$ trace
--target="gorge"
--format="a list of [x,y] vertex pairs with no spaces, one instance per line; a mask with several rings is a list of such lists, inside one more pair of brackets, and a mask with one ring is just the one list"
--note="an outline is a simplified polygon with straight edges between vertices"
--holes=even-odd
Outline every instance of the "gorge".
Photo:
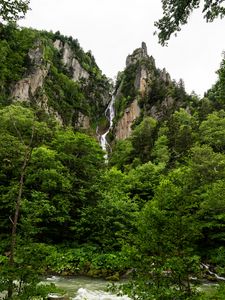
[[[207,295],[197,289],[200,281],[220,280],[225,277],[224,216],[225,166],[225,63],[223,57],[216,82],[201,99],[195,93],[187,94],[182,78],[179,82],[174,81],[165,69],[158,69],[144,42],[127,57],[125,69],[119,72],[115,83],[104,75],[96,63],[91,51],[85,52],[76,39],[56,33],[18,27],[14,24],[0,25],[0,161],[0,293],[7,291],[10,299],[46,299],[49,294],[60,293],[56,286],[40,286],[40,278],[54,276],[70,280],[72,276],[87,276],[96,280],[100,278],[112,282],[126,278],[127,282],[116,291],[116,284],[109,299],[139,299],[143,300],[206,299],[223,299],[224,289],[222,284]],[[72,297],[95,299],[109,295],[82,290]],[[12,233],[12,220],[16,220],[16,232]],[[125,295],[115,296],[117,292]]]

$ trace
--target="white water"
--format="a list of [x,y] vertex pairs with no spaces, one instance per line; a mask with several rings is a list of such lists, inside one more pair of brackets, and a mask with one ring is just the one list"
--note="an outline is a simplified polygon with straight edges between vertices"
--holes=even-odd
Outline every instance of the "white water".
[[132,300],[127,296],[121,296],[113,295],[109,293],[102,291],[92,291],[82,288],[80,288],[77,293],[77,296],[72,300]]
[[[103,150],[107,152],[107,148],[108,144],[106,138],[107,135],[112,128],[113,124],[113,120],[115,116],[114,105],[115,98],[113,95],[112,98],[110,102],[105,111],[105,116],[108,118],[109,122],[109,127],[107,131],[102,135],[100,137],[100,143]],[[106,154],[106,158],[107,160],[107,156]]]
[[202,265],[206,270],[207,268],[208,273],[211,275],[215,276],[216,279],[219,280],[225,281],[225,278],[220,276],[219,275],[215,273],[210,270],[208,265],[202,263]]
[[131,300],[128,296],[124,295],[125,296],[119,296],[106,292],[107,287],[108,283],[107,281],[100,279],[93,279],[85,277],[61,277],[53,276],[48,278],[45,282],[50,283],[50,282],[54,283],[57,287],[59,287],[66,291],[69,296],[73,298],[70,299],[77,300]]

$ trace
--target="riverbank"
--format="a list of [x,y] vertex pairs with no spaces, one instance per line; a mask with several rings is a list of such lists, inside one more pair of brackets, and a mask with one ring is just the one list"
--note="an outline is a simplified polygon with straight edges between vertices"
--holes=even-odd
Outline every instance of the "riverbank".
[[[105,300],[103,299],[112,300],[132,300],[128,296],[122,295],[124,296],[119,296],[115,294],[108,292],[110,282],[106,280],[93,278],[82,276],[65,276],[67,277],[61,276],[50,276],[41,282],[45,284],[49,284],[54,283],[56,287],[62,289],[70,299],[77,300],[100,300],[98,299]],[[123,283],[125,281],[120,281],[118,285]]]
[[[83,276],[75,276],[77,277],[69,276],[65,277],[61,276],[50,276],[45,279],[42,283],[48,284],[53,283],[59,288],[66,292],[69,299],[78,300],[129,300],[133,299],[125,295],[121,295],[119,296],[114,293],[108,292],[109,287],[110,283],[106,280],[102,279],[96,279]],[[205,282],[195,288],[197,293],[192,299],[199,300],[223,300],[225,293],[225,286],[217,283],[209,282]],[[126,282],[124,281],[119,281],[116,285],[120,285]]]

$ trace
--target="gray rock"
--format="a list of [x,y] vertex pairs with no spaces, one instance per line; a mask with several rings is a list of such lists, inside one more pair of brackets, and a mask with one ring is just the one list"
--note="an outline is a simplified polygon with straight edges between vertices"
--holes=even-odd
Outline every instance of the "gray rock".
[[69,44],[67,43],[64,44],[64,47],[61,41],[57,40],[56,40],[53,45],[59,51],[63,50],[63,54],[62,61],[64,65],[67,69],[72,71],[72,76],[74,81],[78,81],[83,78],[86,79],[90,78],[89,77],[89,73],[84,69],[76,58],[75,59],[74,53]]
[[145,55],[148,55],[147,48],[147,46],[145,42],[142,42],[142,46],[141,46],[144,51]]
[[142,43],[142,47],[135,50],[134,51],[130,56],[129,54],[126,60],[126,67],[127,67],[132,64],[134,64],[139,61],[145,58],[149,58],[147,51],[147,47],[145,43],[143,41]]
[[30,100],[30,98],[34,96],[37,90],[43,86],[43,82],[48,73],[48,71],[50,67],[50,65],[44,65],[43,55],[43,51],[40,42],[37,42],[35,48],[29,50],[28,55],[32,65],[32,68],[28,75],[24,78],[17,82],[12,91],[12,97],[13,101],[21,101],[21,102]]

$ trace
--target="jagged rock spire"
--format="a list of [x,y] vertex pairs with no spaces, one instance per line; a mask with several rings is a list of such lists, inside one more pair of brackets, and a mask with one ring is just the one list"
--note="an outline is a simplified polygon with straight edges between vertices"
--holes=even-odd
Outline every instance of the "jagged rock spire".
[[147,46],[145,42],[142,42],[141,48],[144,50],[144,54],[147,55],[148,55],[147,48]]
[[130,56],[129,54],[126,60],[126,67],[127,67],[131,64],[133,64],[140,60],[144,58],[147,58],[148,56],[146,43],[142,41],[141,48],[137,48]]

